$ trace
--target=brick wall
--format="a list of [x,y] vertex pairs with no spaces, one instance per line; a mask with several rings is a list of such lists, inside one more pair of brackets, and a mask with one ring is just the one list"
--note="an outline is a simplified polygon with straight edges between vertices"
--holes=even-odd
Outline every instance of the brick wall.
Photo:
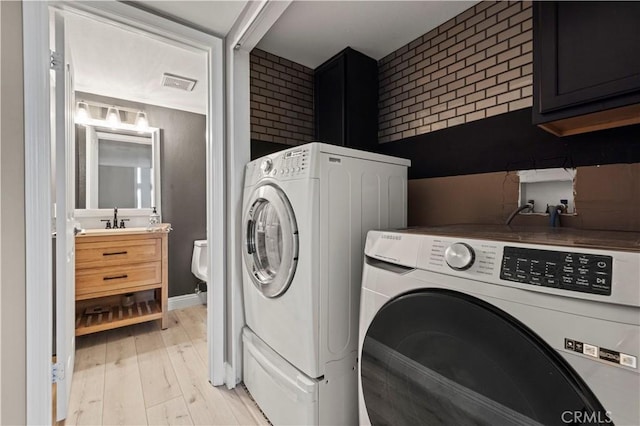
[[251,139],[294,145],[298,145],[313,140],[314,132],[313,105],[313,70],[296,63],[258,49],[253,49],[250,56],[250,75]]
[[532,9],[531,2],[482,1],[444,24],[379,60],[379,142],[383,143],[433,131],[532,106]]

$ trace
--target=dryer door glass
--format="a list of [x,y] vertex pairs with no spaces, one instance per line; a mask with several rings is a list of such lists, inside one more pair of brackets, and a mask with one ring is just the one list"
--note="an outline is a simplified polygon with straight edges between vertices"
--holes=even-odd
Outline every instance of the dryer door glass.
[[292,209],[285,194],[275,185],[268,184],[257,188],[252,197],[253,201],[245,217],[245,246],[243,252],[243,257],[253,283],[266,297],[277,297],[286,291],[292,280],[297,266],[298,244],[297,226]]
[[418,424],[439,425],[561,425],[574,422],[577,416],[588,424],[609,423],[609,418],[602,406],[580,377],[560,355],[524,325],[501,310],[480,300],[457,292],[432,290],[408,294],[394,299],[383,307],[374,318],[365,336],[361,358],[361,383],[367,412],[372,424],[414,425]]

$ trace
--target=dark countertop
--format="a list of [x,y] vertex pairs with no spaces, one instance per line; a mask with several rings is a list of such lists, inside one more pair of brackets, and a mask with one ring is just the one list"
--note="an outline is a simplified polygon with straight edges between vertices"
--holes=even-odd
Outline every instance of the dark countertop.
[[640,252],[640,232],[612,231],[587,230],[557,227],[558,228],[544,227],[530,227],[499,225],[485,225],[475,224],[473,225],[455,225],[436,227],[418,227],[399,230],[401,232],[477,239],[494,240],[508,242],[576,247],[625,251]]

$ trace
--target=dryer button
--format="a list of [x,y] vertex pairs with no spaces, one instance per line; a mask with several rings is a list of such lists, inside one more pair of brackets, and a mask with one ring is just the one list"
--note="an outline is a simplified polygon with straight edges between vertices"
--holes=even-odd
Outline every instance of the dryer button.
[[447,247],[444,254],[444,258],[446,262],[452,269],[460,271],[467,270],[474,264],[475,258],[475,252],[471,246],[462,242],[458,242]]

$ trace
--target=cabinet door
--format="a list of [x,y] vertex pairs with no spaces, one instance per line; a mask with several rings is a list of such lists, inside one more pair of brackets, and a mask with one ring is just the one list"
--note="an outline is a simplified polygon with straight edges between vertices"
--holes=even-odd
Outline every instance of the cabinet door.
[[347,47],[315,70],[315,116],[316,138],[323,142],[359,149],[372,150],[377,146],[377,97],[378,93],[377,68],[377,61],[353,49]]
[[534,20],[535,55],[537,112],[544,114],[593,102],[591,110],[577,110],[575,115],[626,105],[635,102],[624,96],[640,91],[640,9],[639,2],[566,2],[536,2]]
[[345,116],[345,145],[349,147],[368,150],[377,147],[378,113],[378,78],[377,61],[355,50],[350,50],[348,53],[345,73],[347,82],[345,100],[346,105]]
[[345,107],[345,56],[339,56],[317,69],[315,73],[315,119],[316,137],[319,141],[336,145],[345,145],[345,121],[344,117]]

